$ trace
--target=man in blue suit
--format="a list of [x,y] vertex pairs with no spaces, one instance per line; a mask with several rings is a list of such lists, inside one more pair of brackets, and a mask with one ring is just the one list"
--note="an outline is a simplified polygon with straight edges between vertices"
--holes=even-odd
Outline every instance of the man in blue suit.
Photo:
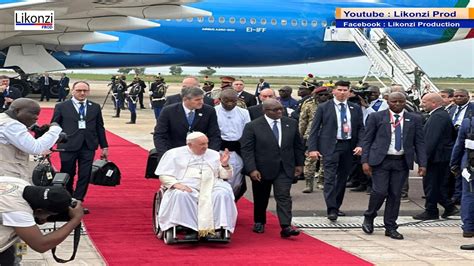
[[308,141],[308,145],[309,157],[314,160],[324,157],[324,195],[327,208],[327,218],[332,221],[336,221],[339,216],[346,215],[340,211],[344,196],[346,183],[352,166],[352,156],[362,154],[362,139],[364,130],[363,125],[363,116],[361,108],[356,104],[347,101],[350,94],[349,87],[351,82],[345,81],[337,81],[333,90],[334,99],[321,104],[318,108],[314,117]]
[[[449,113],[456,131],[456,137],[462,122],[466,118],[471,118],[474,114],[474,103],[469,102],[470,98],[469,93],[466,89],[458,89],[454,91],[454,100],[455,106],[450,109]],[[460,204],[461,195],[462,189],[462,185],[461,176],[459,175],[455,176],[449,180],[449,186],[450,190],[448,193],[452,198],[451,200],[457,204]]]
[[427,162],[422,121],[421,117],[412,113],[404,111],[406,100],[405,94],[398,92],[390,94],[388,102],[389,110],[369,114],[366,124],[366,132],[363,142],[363,151],[361,159],[364,173],[372,178],[373,184],[368,206],[368,210],[364,213],[365,218],[362,227],[363,231],[368,234],[373,234],[373,222],[386,198],[384,217],[385,235],[394,239],[403,239],[403,235],[398,232],[396,222],[399,212],[402,187],[408,177],[409,171],[413,166],[416,154],[419,166],[418,172],[420,176],[425,176]]

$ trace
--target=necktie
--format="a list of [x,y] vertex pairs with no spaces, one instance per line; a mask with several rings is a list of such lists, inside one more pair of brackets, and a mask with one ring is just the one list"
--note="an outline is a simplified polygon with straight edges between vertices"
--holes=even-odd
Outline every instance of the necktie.
[[455,114],[453,118],[453,125],[455,125],[461,113],[461,112],[464,108],[460,106],[457,106],[457,109]]
[[396,151],[400,151],[402,148],[402,134],[400,120],[400,116],[397,114],[395,114],[395,149]]
[[82,120],[84,119],[85,115],[85,107],[84,102],[80,102],[79,113],[81,121]]
[[344,103],[340,103],[339,105],[341,106],[340,114],[341,124],[341,137],[342,139],[346,139],[347,138],[347,134],[344,131],[344,124],[346,124],[347,120],[346,108]]
[[191,126],[194,120],[195,114],[195,112],[194,111],[190,111],[188,114],[187,118],[188,124],[191,128]]
[[278,121],[276,120],[274,120],[272,128],[273,133],[278,143],[279,141],[279,132],[278,128],[277,124],[278,126]]

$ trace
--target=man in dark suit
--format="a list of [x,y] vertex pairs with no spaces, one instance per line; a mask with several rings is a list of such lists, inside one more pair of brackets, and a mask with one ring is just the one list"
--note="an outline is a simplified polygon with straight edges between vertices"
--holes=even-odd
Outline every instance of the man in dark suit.
[[253,231],[257,233],[263,233],[266,220],[266,211],[271,189],[273,184],[274,195],[277,205],[277,213],[281,228],[280,236],[285,238],[298,235],[299,231],[291,227],[292,211],[292,203],[290,191],[294,176],[298,176],[302,174],[304,162],[304,147],[298,129],[297,121],[286,117],[282,117],[283,106],[276,99],[268,99],[263,104],[265,115],[251,122],[246,124],[240,141],[242,157],[244,161],[244,168],[247,174],[251,177],[254,202],[254,223]]
[[43,101],[45,97],[47,101],[49,101],[51,96],[50,91],[50,90],[53,85],[53,80],[49,75],[48,73],[44,73],[42,77],[40,78],[38,82],[40,86],[41,90],[41,94],[40,101]]
[[214,108],[204,104],[203,99],[204,91],[197,87],[191,88],[184,87],[182,97],[183,103],[176,103],[165,107],[161,112],[154,130],[154,144],[160,158],[167,150],[186,145],[186,135],[192,132],[197,131],[206,134],[209,140],[209,148],[214,150],[219,151],[221,144],[220,130],[219,130],[216,113]]
[[312,125],[308,140],[308,145],[309,157],[314,160],[324,158],[324,195],[327,207],[327,216],[329,220],[336,221],[338,216],[346,215],[340,211],[344,196],[346,183],[352,166],[352,156],[362,154],[362,139],[364,130],[363,125],[363,117],[361,108],[356,104],[347,101],[350,95],[350,82],[346,81],[337,81],[332,91],[334,98],[318,106]]
[[[58,144],[58,149],[63,149],[64,151],[60,152],[61,166],[61,172],[68,173],[71,178],[66,187],[76,199],[84,201],[87,191],[91,173],[95,152],[99,145],[102,150],[100,158],[107,159],[108,151],[108,147],[100,105],[87,99],[90,92],[90,87],[88,83],[84,81],[78,81],[73,84],[72,91],[72,98],[55,106],[52,122],[58,123],[69,138],[67,142]],[[78,164],[78,178],[74,192],[73,187],[74,177],[76,173],[76,164]]]
[[418,172],[420,176],[425,176],[427,162],[422,122],[422,117],[404,110],[406,103],[406,97],[401,91],[389,94],[389,110],[374,113],[370,114],[367,120],[361,160],[364,173],[372,178],[372,189],[367,210],[364,214],[365,218],[362,227],[363,231],[368,234],[373,233],[373,221],[382,205],[386,199],[384,216],[385,234],[393,239],[403,239],[403,235],[397,231],[397,221],[400,205],[402,187],[408,177],[409,169],[413,169],[414,160],[416,155],[419,166]]
[[2,75],[0,77],[0,113],[3,112],[8,109],[11,104],[14,100],[22,97],[20,90],[14,87],[10,86],[10,80],[8,76]]
[[262,90],[270,88],[270,84],[267,82],[262,78],[261,79],[260,77],[259,82],[256,87],[255,96],[257,99],[258,97],[258,104],[261,104],[262,102],[259,96]]
[[[164,106],[167,106],[175,103],[179,103],[182,102],[182,94],[184,89],[188,88],[197,87],[199,88],[199,81],[196,77],[192,76],[187,76],[189,77],[184,78],[182,82],[182,89],[181,93],[176,94],[172,95],[166,97],[166,100]],[[208,96],[204,96],[203,100],[205,105],[206,104],[210,106],[214,106],[214,100]]]
[[69,81],[70,81],[69,77],[66,76],[66,73],[61,73],[61,79],[59,80],[58,87],[58,98],[57,102],[65,101],[66,97],[66,88],[69,88]]
[[[262,104],[258,104],[250,107],[248,109],[251,120],[252,121],[264,115]],[[259,99],[261,103],[268,99],[276,99],[275,92],[271,89],[267,88],[269,89],[263,89],[259,95]],[[284,108],[283,112],[283,116],[288,117],[288,114],[285,108]]]
[[[456,89],[454,92],[454,100],[455,106],[450,109],[449,114],[451,118],[456,131],[456,137],[462,122],[466,118],[471,118],[474,114],[474,103],[470,103],[470,96],[468,91],[464,89]],[[449,190],[448,193],[451,198],[451,200],[457,204],[461,204],[460,203],[462,192],[462,178],[460,174],[456,176],[449,176],[451,177],[448,183]]]
[[424,129],[427,157],[427,171],[423,181],[423,188],[426,196],[425,207],[425,211],[412,217],[419,220],[434,220],[439,219],[439,211],[437,205],[438,203],[446,209],[442,216],[444,218],[458,214],[459,210],[455,206],[448,196],[448,186],[449,164],[455,137],[455,131],[448,113],[444,110],[443,99],[438,93],[429,93],[422,97],[422,106],[425,111],[429,113],[428,119],[424,125]]
[[253,95],[245,91],[244,92],[245,85],[243,80],[237,79],[238,80],[233,81],[232,85],[233,89],[237,92],[238,96],[239,99],[244,102],[247,108],[257,105],[257,101],[255,95]]

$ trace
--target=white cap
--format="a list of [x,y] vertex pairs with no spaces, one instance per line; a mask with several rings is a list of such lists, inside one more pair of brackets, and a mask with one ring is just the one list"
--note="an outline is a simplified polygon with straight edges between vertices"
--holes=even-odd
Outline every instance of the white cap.
[[201,137],[206,136],[204,133],[198,131],[194,131],[196,132],[193,132],[187,135],[186,139],[186,143],[189,143],[191,141]]

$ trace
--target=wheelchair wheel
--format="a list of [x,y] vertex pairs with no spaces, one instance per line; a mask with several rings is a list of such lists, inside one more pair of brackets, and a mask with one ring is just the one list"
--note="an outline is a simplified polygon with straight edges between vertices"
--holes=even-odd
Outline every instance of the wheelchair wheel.
[[176,243],[177,241],[178,240],[173,237],[173,228],[171,228],[163,232],[163,239],[165,244],[168,245]]
[[154,197],[153,208],[152,218],[153,220],[153,229],[155,234],[159,239],[163,238],[163,233],[159,226],[159,222],[158,217],[162,196],[162,194],[161,190],[157,192],[156,192]]

